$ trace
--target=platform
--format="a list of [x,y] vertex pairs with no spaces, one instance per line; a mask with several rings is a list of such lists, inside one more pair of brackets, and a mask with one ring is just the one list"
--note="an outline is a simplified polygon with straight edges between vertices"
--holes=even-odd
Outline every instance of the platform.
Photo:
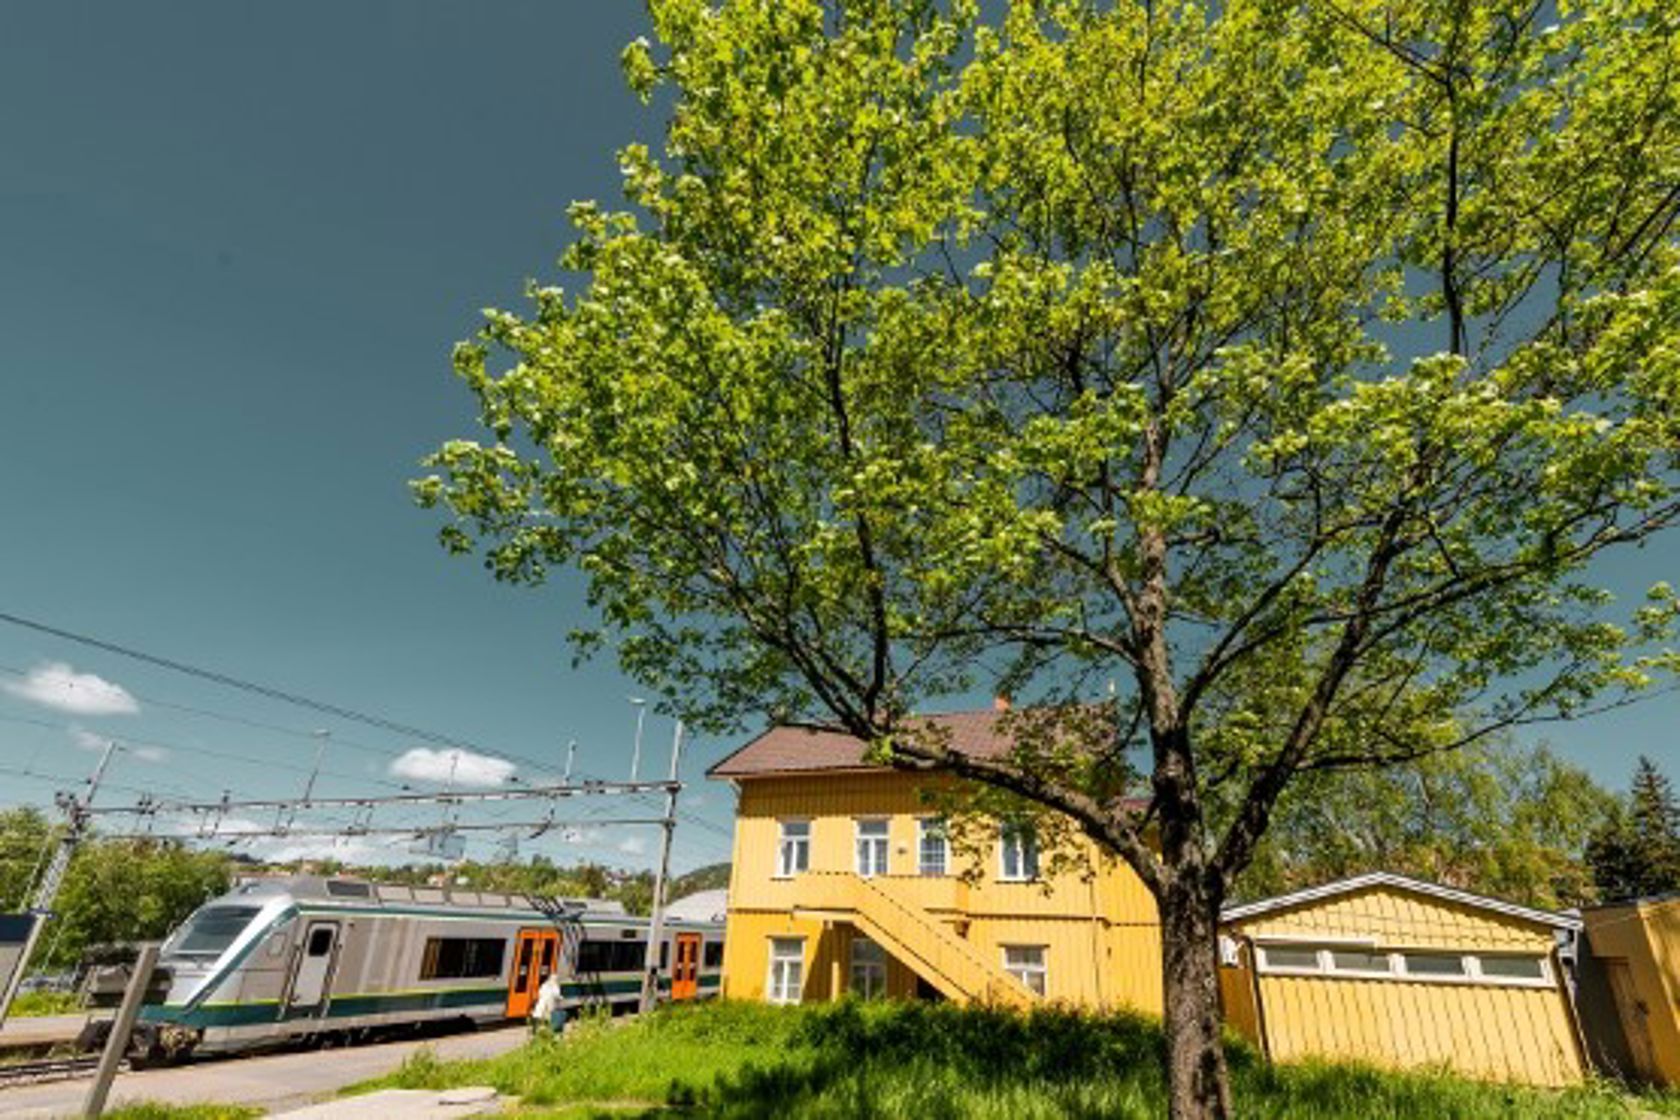
[[46,1050],[73,1042],[90,1020],[111,1018],[110,1010],[100,1010],[67,1015],[9,1018],[0,1028],[0,1050]]

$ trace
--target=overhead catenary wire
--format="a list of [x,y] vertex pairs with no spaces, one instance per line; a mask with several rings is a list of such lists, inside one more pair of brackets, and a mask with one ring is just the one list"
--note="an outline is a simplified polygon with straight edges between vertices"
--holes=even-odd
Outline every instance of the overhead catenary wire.
[[503,759],[543,771],[554,770],[552,764],[505,751],[485,747],[459,736],[453,736],[249,680],[216,670],[193,665],[101,638],[68,630],[0,610],[0,622],[9,624],[238,690],[345,720],[377,728],[408,738]]
[[[222,671],[188,663],[103,638],[73,631],[7,612],[0,612],[2,622],[272,700],[417,740],[500,759],[541,772],[559,773],[557,766],[512,752],[484,747],[462,737],[442,733],[342,705],[256,682]],[[318,734],[153,697],[137,697],[155,706],[302,738],[316,738]],[[132,743],[223,758],[248,764],[301,771],[286,764],[154,741],[127,740]],[[679,811],[680,819],[720,838],[732,838],[727,830],[687,811]],[[391,757],[395,752],[335,735],[332,743]],[[413,787],[362,775],[348,775],[322,771],[325,775],[407,790]],[[333,804],[359,806],[379,798],[340,798]],[[288,806],[328,804],[324,799],[312,798],[306,802],[286,798]],[[435,795],[415,794],[408,799],[416,803],[436,803]],[[658,792],[665,783],[649,783],[642,792]],[[23,670],[0,665],[0,671],[26,676]],[[282,799],[270,799],[263,807],[274,808]],[[590,823],[601,825],[613,822],[596,820]],[[146,794],[150,792],[127,787],[131,791]]]

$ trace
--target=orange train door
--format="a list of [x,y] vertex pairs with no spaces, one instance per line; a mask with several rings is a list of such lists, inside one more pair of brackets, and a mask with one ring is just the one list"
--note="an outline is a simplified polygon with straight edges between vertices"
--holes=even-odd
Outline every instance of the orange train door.
[[701,943],[701,936],[697,933],[679,933],[676,937],[676,948],[671,980],[671,1000],[676,1001],[694,999],[698,991],[698,977]]
[[559,935],[553,930],[527,929],[519,932],[515,944],[514,966],[510,974],[506,1013],[509,1018],[528,1018],[540,985],[555,968]]

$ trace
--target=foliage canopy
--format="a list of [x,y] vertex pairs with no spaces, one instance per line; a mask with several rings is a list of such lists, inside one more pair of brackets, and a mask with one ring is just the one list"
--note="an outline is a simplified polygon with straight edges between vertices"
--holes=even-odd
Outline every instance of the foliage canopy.
[[[1666,668],[1677,600],[1665,584],[1617,623],[1589,564],[1604,548],[1641,541],[1676,520],[1680,434],[1680,8],[1657,0],[1548,5],[1534,0],[1019,2],[986,19],[974,0],[652,0],[657,45],[632,43],[623,62],[635,89],[672,91],[663,152],[632,144],[619,153],[630,211],[574,204],[576,292],[536,285],[528,313],[497,311],[455,358],[490,437],[442,445],[417,496],[454,514],[443,539],[509,581],[540,582],[554,564],[582,569],[600,625],[576,636],[585,653],[603,645],[688,717],[726,726],[762,710],[827,720],[877,744],[884,761],[948,767],[1059,812],[1130,863],[1162,904],[1172,1053],[1197,1049],[1200,1100],[1221,1082],[1211,981],[1213,915],[1297,774],[1420,759],[1532,720],[1582,713]],[[920,735],[907,717],[931,698],[996,683],[1049,711],[1104,710],[997,763]]]

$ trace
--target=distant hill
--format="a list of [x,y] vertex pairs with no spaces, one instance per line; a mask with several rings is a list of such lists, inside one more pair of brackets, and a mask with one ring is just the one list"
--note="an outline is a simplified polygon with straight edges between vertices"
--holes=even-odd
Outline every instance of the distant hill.
[[673,879],[667,897],[673,901],[694,893],[705,890],[727,888],[729,884],[731,864],[727,862],[720,862],[707,865]]

